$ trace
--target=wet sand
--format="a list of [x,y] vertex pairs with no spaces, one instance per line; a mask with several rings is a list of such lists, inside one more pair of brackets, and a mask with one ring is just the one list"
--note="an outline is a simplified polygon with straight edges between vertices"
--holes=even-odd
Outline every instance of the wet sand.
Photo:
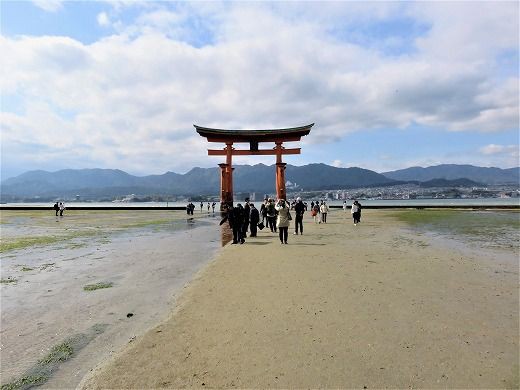
[[[1,283],[1,369],[2,385],[11,382],[29,370],[56,345],[71,337],[90,335],[87,343],[68,360],[62,363],[45,384],[44,388],[74,388],[91,368],[166,318],[173,309],[177,295],[198,270],[214,257],[221,245],[217,218],[205,218],[187,222],[184,213],[138,211],[107,213],[86,213],[77,211],[55,221],[54,217],[40,212],[2,215],[2,240],[13,241],[19,236],[53,234],[65,238],[71,229],[75,229],[74,239],[66,239],[50,245],[32,246],[2,253],[1,267],[2,279],[14,278],[16,283]],[[113,287],[84,292],[83,286],[100,282],[113,283]],[[87,228],[94,228],[99,234],[84,234]]]
[[96,369],[80,386],[88,389],[111,388],[175,388],[188,387],[233,388],[519,388],[518,246],[510,252],[482,251],[467,251],[461,246],[444,245],[444,240],[436,240],[412,230],[396,219],[393,211],[370,210],[364,212],[363,223],[352,226],[350,216],[338,211],[329,214],[329,224],[313,225],[307,218],[304,236],[289,235],[289,245],[281,245],[274,235],[264,230],[257,239],[248,239],[245,245],[229,245],[183,291],[170,318],[145,334]]

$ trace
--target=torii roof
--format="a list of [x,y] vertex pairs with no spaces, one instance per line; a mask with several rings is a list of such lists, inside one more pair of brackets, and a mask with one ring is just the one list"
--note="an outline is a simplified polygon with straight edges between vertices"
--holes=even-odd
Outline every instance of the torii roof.
[[308,135],[314,123],[303,126],[290,128],[275,129],[253,130],[243,129],[245,130],[220,129],[210,128],[194,125],[199,135],[207,138],[208,142],[265,142],[288,141],[299,141],[302,136]]

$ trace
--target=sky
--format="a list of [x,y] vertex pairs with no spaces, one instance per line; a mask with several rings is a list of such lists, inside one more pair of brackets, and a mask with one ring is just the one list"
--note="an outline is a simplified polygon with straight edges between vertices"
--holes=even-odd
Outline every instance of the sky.
[[[310,134],[297,143],[286,143],[285,147],[302,147],[302,154],[283,157],[288,164],[324,163],[340,167],[361,167],[379,172],[449,163],[507,168],[519,165],[519,3],[515,1],[404,2],[304,1],[277,2],[63,1],[57,0],[13,1],[1,1],[0,76],[1,180],[35,169],[48,170],[94,168],[120,169],[135,175],[161,174],[168,171],[184,173],[195,167],[214,167],[224,159],[207,156],[207,148],[218,149],[224,145],[210,144],[196,133],[193,125],[231,129],[265,129],[294,127],[315,123]],[[243,156],[234,158],[235,164],[274,164],[275,156]],[[246,148],[248,144],[236,144],[236,148]]]

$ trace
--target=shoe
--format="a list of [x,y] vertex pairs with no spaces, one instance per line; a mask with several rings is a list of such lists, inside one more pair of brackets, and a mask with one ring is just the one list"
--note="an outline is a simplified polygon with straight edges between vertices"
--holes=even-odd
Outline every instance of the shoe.
[[294,232],[293,235],[298,235],[298,233],[296,232]]
[[283,241],[280,242],[283,246],[284,242]]
[[287,240],[286,242],[285,240],[285,244],[288,244]]

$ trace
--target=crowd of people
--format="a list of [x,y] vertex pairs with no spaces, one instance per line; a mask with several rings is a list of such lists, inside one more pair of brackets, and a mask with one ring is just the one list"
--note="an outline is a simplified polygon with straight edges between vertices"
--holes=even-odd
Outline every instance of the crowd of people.
[[[299,197],[291,202],[281,199],[275,201],[271,198],[266,198],[261,205],[259,211],[255,206],[247,197],[243,206],[240,202],[235,206],[232,204],[224,205],[223,210],[224,216],[220,223],[222,225],[227,221],[233,232],[233,239],[232,244],[243,244],[247,237],[247,233],[250,232],[249,237],[257,237],[257,230],[266,227],[273,233],[278,233],[279,239],[281,244],[288,244],[288,232],[293,218],[292,211],[294,214],[294,235],[303,235],[304,230],[303,223],[304,212],[308,210],[308,204]],[[312,201],[310,205],[311,215],[314,219],[314,223],[327,223],[327,215],[329,211],[329,207],[325,201]],[[361,216],[361,204],[355,200],[351,207],[355,225],[360,222]],[[347,210],[346,201],[344,204],[344,210]]]
[[[188,215],[192,215],[194,214],[195,206],[191,201],[186,205],[186,211]],[[207,213],[210,213],[210,208],[211,208],[213,213],[215,213],[216,202],[211,202],[213,203],[208,202],[207,205]],[[203,213],[204,206],[204,202],[200,202],[200,212]]]

